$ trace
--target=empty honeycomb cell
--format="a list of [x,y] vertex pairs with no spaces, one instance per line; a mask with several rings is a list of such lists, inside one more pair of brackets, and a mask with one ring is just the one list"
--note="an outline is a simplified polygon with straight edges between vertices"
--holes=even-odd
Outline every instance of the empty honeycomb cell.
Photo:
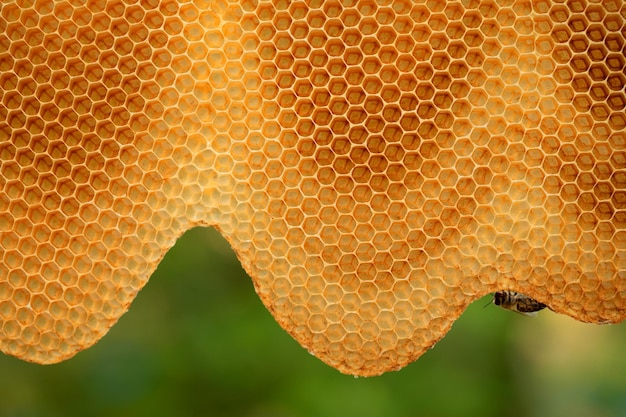
[[57,362],[96,342],[128,307],[165,252],[184,231],[196,225],[215,225],[233,246],[262,299],[280,324],[310,351],[344,372],[370,376],[406,365],[439,340],[466,306],[485,293],[506,289],[521,291],[576,319],[601,323],[624,319],[624,287],[625,169],[624,20],[617,2],[449,3],[431,0],[418,4],[402,1],[382,5],[376,2],[191,3],[155,0],[132,4],[116,0],[82,5],[66,2],[34,5],[9,2],[1,7],[0,130],[7,138],[0,146],[0,245],[0,314],[3,351],[34,362]]

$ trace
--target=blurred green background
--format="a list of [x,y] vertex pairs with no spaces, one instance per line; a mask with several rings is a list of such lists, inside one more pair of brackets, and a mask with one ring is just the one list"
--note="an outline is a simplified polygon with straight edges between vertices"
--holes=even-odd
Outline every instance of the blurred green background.
[[278,326],[256,296],[252,284],[229,247],[214,229],[195,229],[188,232],[168,254],[128,312],[98,344],[64,363],[48,366],[33,365],[0,354],[0,417],[63,416],[244,416],[248,417],[451,416],[609,416],[626,415],[626,326],[601,326],[582,324],[550,312],[541,312],[538,318],[528,318],[488,305],[489,297],[473,303],[448,335],[417,361],[402,370],[372,378],[357,378],[340,374],[305,351]]

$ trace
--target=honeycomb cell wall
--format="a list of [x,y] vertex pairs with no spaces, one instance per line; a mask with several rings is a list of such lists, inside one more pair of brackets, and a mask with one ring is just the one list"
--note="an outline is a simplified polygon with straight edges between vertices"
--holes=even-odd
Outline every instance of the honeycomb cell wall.
[[441,338],[472,300],[502,288],[521,292],[579,320],[598,323],[620,322],[626,315],[626,10],[622,1],[423,0],[411,1],[103,1],[6,1],[0,8],[0,350],[39,364],[60,361],[97,342],[127,309],[167,251],[184,231],[198,225],[214,226],[230,242],[260,296],[280,325],[313,354],[344,373],[372,375],[406,366]]

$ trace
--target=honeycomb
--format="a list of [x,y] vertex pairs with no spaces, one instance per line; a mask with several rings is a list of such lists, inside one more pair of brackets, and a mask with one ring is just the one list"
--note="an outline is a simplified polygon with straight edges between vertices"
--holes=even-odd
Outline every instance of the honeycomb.
[[307,1],[15,0],[0,4],[0,349],[7,354],[38,363],[59,362],[96,343],[126,310],[180,234],[195,226],[215,226],[228,241],[253,281],[258,295],[282,327],[315,356],[346,374],[373,375],[407,366],[443,337],[469,303],[487,293],[507,289],[525,293],[559,312],[589,323],[616,323],[626,318],[626,7],[621,0],[525,0]]

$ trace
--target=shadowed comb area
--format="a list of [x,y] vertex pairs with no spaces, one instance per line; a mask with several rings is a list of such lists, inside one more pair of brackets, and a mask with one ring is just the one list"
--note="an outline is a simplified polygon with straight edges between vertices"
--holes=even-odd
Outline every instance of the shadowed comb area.
[[626,7],[622,1],[473,0],[363,1],[208,1],[110,0],[68,1],[20,0],[0,4],[0,348],[5,353],[37,363],[59,362],[96,343],[128,308],[166,252],[183,232],[197,225],[214,226],[229,241],[263,301],[280,325],[310,352],[343,373],[373,375],[408,365],[444,336],[469,303],[487,293],[505,289],[521,292],[576,320],[615,324],[626,317]]

